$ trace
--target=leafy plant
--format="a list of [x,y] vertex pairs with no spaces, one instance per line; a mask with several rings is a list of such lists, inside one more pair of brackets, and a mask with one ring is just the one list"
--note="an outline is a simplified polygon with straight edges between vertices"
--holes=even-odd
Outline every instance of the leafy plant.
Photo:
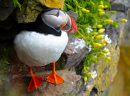
[[21,9],[21,4],[17,1],[19,0],[13,0],[14,5],[15,7],[19,7],[20,11]]
[[[111,43],[111,41],[109,37],[108,39],[108,35],[104,35],[102,34],[105,30],[106,29],[102,28],[108,24],[110,24],[115,27],[118,27],[119,25],[118,23],[119,21],[113,21],[110,19],[111,15],[116,13],[116,11],[112,11],[108,10],[111,8],[109,1],[110,0],[65,0],[64,9],[64,11],[68,11],[70,10],[74,11],[78,14],[77,23],[76,21],[77,27],[77,34],[71,34],[80,38],[83,38],[86,42],[87,47],[91,50],[90,51],[84,59],[83,61],[84,61],[83,65],[81,66],[82,70],[82,72],[84,75],[84,81],[87,81],[87,77],[88,78],[91,76],[89,72],[88,74],[87,72],[92,63],[98,63],[99,60],[103,59],[107,62],[111,60],[111,57],[109,57],[109,50],[107,49],[100,49],[106,45],[106,43]],[[124,19],[120,22],[126,22],[126,18],[124,21]]]

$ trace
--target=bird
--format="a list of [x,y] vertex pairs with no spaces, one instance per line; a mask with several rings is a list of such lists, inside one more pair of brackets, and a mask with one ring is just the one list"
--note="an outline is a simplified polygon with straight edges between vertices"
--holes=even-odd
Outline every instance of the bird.
[[[28,92],[34,91],[36,89],[40,86],[43,81],[44,80],[51,83],[55,84],[59,84],[64,83],[64,81],[62,77],[57,74],[56,75],[55,67],[55,63],[60,57],[66,47],[66,46],[68,42],[68,33],[76,33],[77,31],[77,27],[76,23],[73,18],[70,17],[67,13],[60,9],[56,8],[51,8],[47,7],[49,8],[44,9],[38,16],[35,22],[27,23],[23,25],[25,25],[15,37],[14,42],[14,47],[18,56],[19,59],[28,66],[31,76],[31,80],[29,85],[28,88]],[[39,66],[44,66],[51,63],[52,65],[52,73],[49,75],[44,79],[40,77],[38,77],[33,74],[32,67]]]

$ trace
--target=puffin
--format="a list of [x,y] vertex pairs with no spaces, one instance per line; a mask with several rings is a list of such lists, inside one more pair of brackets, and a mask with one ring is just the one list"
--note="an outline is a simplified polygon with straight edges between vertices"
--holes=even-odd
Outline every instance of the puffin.
[[[36,89],[40,86],[43,81],[44,80],[51,83],[55,84],[59,84],[64,83],[64,79],[56,73],[55,68],[55,63],[60,57],[66,47],[66,46],[68,42],[68,33],[76,33],[77,31],[77,27],[76,23],[67,13],[60,9],[56,8],[46,8],[38,15],[36,20],[35,22],[27,23],[25,25],[15,37],[14,42],[14,47],[18,57],[24,64],[28,65],[29,70],[31,75],[31,79],[30,83],[28,87],[28,92],[34,91]],[[49,75],[44,79],[41,77],[36,76],[33,74],[32,67],[39,66],[44,66],[51,63],[52,65],[52,73]]]

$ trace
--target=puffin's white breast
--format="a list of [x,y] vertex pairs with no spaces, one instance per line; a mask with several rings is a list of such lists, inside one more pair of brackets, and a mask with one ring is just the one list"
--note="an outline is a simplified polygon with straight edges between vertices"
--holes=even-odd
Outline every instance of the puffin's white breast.
[[15,49],[20,60],[26,64],[30,66],[43,66],[49,63],[56,62],[60,57],[66,46],[68,41],[68,37],[66,32],[62,32],[61,35],[62,36],[46,35],[39,33],[37,33],[33,31],[31,32],[25,31],[21,31],[21,33],[19,33],[16,37],[14,41],[15,47]]

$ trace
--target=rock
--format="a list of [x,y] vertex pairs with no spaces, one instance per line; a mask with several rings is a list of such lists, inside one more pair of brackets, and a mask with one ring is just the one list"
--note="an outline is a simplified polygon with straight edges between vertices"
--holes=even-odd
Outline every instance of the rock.
[[[111,38],[111,39],[113,43],[116,42],[117,42],[117,46],[118,45],[118,41],[120,36],[120,32],[122,24],[123,23],[119,22],[119,27],[118,28],[114,27],[111,25],[106,25],[105,28],[106,32],[105,30],[104,34],[108,34],[108,37]],[[110,19],[114,21],[119,21],[123,18],[125,18],[125,13],[124,12],[120,12],[116,11],[118,12],[115,14],[116,15],[112,14]]]
[[[127,66],[127,67],[126,69],[124,69],[123,70],[127,70],[128,67],[127,65],[127,64],[121,62],[127,62],[122,58],[126,58],[128,57],[124,55],[123,50],[125,49],[125,53],[127,51],[127,54],[129,54],[129,50],[128,52],[127,49],[124,48],[126,47],[120,47],[120,50],[117,50],[121,52],[120,55],[119,63],[118,64],[117,74],[114,79],[114,80],[110,86],[103,92],[103,96],[110,96],[110,93],[113,96],[123,96],[125,92],[126,96],[129,96],[130,95],[128,91],[127,90],[123,90],[126,88],[126,85],[124,89],[124,87],[123,83],[126,84],[123,82],[127,82],[122,78],[127,78],[129,81],[129,78],[126,77],[128,77],[130,77],[125,75],[126,73],[127,75],[126,71],[124,72],[122,71],[122,67],[123,68],[126,68],[124,67],[122,66]],[[129,29],[129,22],[126,22],[125,25],[124,29],[126,30],[124,31],[122,30],[122,26],[124,26],[123,24],[119,23],[119,28],[118,26],[117,30],[113,31],[115,30],[112,28],[107,28],[112,31],[111,35],[109,35],[111,39],[112,36],[114,41],[118,41],[119,42],[120,40],[114,37],[118,34],[114,32],[118,32],[119,35],[120,33],[119,38],[122,37],[124,37],[124,40],[127,41],[128,41],[128,38],[126,37],[129,37],[128,33],[126,33],[130,31],[128,31]],[[127,11],[128,13],[128,9],[130,6],[129,0],[116,0],[110,4],[115,3],[117,3],[118,6],[119,2],[121,4],[125,7],[124,8],[123,10],[118,10],[115,16],[110,19],[115,20],[121,20],[122,18],[126,18],[126,14],[128,14]],[[115,50],[117,47],[118,46],[119,46],[118,42],[116,47],[115,45]],[[123,46],[125,43],[122,39],[123,43],[122,42]],[[129,20],[128,17],[127,20]],[[119,86],[120,83],[120,88]],[[129,86],[128,83],[127,85]],[[123,74],[121,73],[125,73]],[[123,76],[127,76],[125,77]]]
[[[12,77],[13,85],[17,95],[18,95],[18,96],[22,94],[24,96],[28,95],[31,96],[40,96],[38,95],[43,96],[60,96],[64,94],[68,94],[66,95],[69,96],[69,93],[70,95],[72,91],[73,92],[76,86],[76,83],[79,79],[80,81],[81,76],[80,75],[76,75],[76,72],[74,72],[66,70],[62,70],[56,71],[57,74],[61,76],[64,80],[64,82],[65,83],[54,86],[56,85],[49,83],[45,81],[43,81],[43,82],[35,91],[28,93],[27,90],[30,80],[30,76],[29,72],[24,73],[22,72],[21,74],[19,65],[23,64],[22,63],[18,58],[16,55],[15,55],[12,62],[13,66],[12,67]],[[43,69],[42,71],[38,71],[37,69],[37,72],[33,70],[35,75],[40,77],[44,78],[49,75],[52,71],[46,71]]]
[[130,42],[130,9],[129,7],[128,14],[128,15],[126,19],[127,19],[127,21],[124,25],[121,32],[122,32],[122,39],[121,44],[124,45],[122,44],[129,45],[130,44],[129,40]]
[[130,50],[129,52],[130,46],[130,8],[128,12],[128,15],[127,20],[128,20],[124,25],[121,31],[122,37],[121,35],[120,51],[120,57],[117,69],[118,69],[118,71],[112,83],[103,94],[103,96],[111,96],[109,95],[114,96],[130,96],[130,82],[129,84],[130,78],[130,58],[129,60],[130,54]]
[[[111,3],[114,3],[118,5],[119,4],[123,4],[121,5],[125,6],[126,9],[128,9],[130,6],[129,7],[130,3],[129,0],[115,0]],[[118,6],[121,7],[122,9],[122,6]],[[120,11],[119,9],[118,11]],[[127,8],[127,7],[128,7],[128,8]]]
[[71,17],[72,17],[76,22],[78,17],[77,13],[70,10],[70,11],[67,12],[67,14]]
[[86,47],[86,42],[82,39],[80,39],[71,35],[69,35],[69,41],[64,52],[67,56],[67,61],[65,67],[69,69],[70,68],[76,66],[78,66],[83,59],[84,58],[85,58],[88,52],[89,52],[87,48]]
[[[77,76],[75,72],[73,72],[66,70],[59,70],[61,71],[56,71],[57,74],[61,76],[64,80],[64,83],[62,84],[56,85],[49,83],[45,81],[43,81],[43,82],[35,91],[28,93],[27,90],[30,80],[30,75],[24,75],[16,74],[18,75],[13,75],[14,89],[15,87],[16,92],[18,92],[18,94],[25,96],[27,95],[32,96],[40,96],[38,95],[43,96],[60,96],[64,94],[68,94],[68,96],[69,96],[76,86],[76,82],[82,77],[78,75]],[[36,72],[35,75],[41,77],[45,78],[47,76],[52,72],[50,71],[46,71],[42,72]]]
[[123,11],[124,12],[128,9],[124,4],[120,3],[112,3],[111,5],[111,9],[117,11]]
[[[115,46],[118,44],[109,44],[106,46],[109,50],[111,55],[109,56],[113,59],[108,63],[106,63],[105,60],[101,60],[97,63],[99,64],[92,64],[90,70],[87,72],[91,72],[93,74],[92,77],[88,77],[90,78],[86,81],[88,82],[84,82],[83,77],[77,82],[80,82],[80,84],[77,84],[77,86],[78,92],[74,95],[78,96],[82,96],[81,94],[83,94],[83,96],[92,96],[98,95],[101,96],[103,92],[109,85],[113,80],[117,72],[117,68],[119,57],[119,48],[118,46],[116,50],[115,51]],[[81,66],[77,66],[78,68]],[[86,91],[83,91],[84,90]]]
[[5,43],[0,43],[0,54],[2,52],[4,48],[8,46],[10,44],[7,42],[3,42]]
[[124,12],[128,10],[128,8],[130,8],[129,4],[130,6],[130,4],[129,0],[111,0],[113,1],[110,0],[111,4],[111,8],[112,10]]
[[111,3],[115,0],[109,0],[110,4]]
[[13,4],[13,0],[0,0],[0,21],[2,21],[6,20],[11,13],[12,13],[15,8]]
[[[111,89],[108,87],[110,85],[114,79],[115,76],[117,72],[117,67],[120,53],[119,52],[119,40],[121,39],[119,39],[122,34],[121,35],[120,31],[122,27],[120,26],[124,25],[120,22],[119,22],[119,26],[120,27],[116,28],[110,25],[105,26],[105,32],[103,33],[104,35],[108,34],[108,36],[111,40],[112,42],[111,44],[107,44],[107,46],[104,46],[109,49],[111,55],[108,55],[113,59],[108,63],[107,63],[103,60],[101,60],[97,63],[99,64],[92,64],[90,70],[88,72],[94,73],[95,77],[96,76],[95,78],[91,77],[86,81],[88,82],[84,82],[82,77],[80,80],[80,82],[81,82],[79,87],[77,86],[78,90],[79,89],[77,94],[75,95],[77,96],[81,96],[81,94],[84,94],[84,96],[93,96],[97,95],[101,96],[103,92],[104,91],[105,91],[107,87],[109,88],[107,89]],[[127,9],[120,9],[122,10],[115,9],[118,10],[116,14],[111,16],[111,18],[110,19],[114,21],[120,21],[122,19],[126,17],[126,15]],[[78,68],[82,65],[78,65],[76,69],[76,72],[79,71],[78,73],[81,74],[81,69],[79,70]],[[112,0],[114,1],[110,4],[115,3],[117,2],[114,2],[118,0]],[[119,7],[118,5],[119,4],[113,6]],[[85,92],[83,91],[81,90],[85,90]],[[116,96],[118,95],[114,95],[112,96]],[[119,2],[121,2],[120,0]],[[80,64],[82,64],[81,62]],[[128,0],[127,1],[128,3]]]
[[58,0],[54,1],[50,0],[25,0],[25,2],[24,0],[22,4],[21,2],[22,7],[22,11],[18,10],[16,12],[16,18],[18,23],[25,23],[32,22],[36,20],[36,18],[40,12],[44,9],[44,6],[42,5],[46,5],[48,7],[60,8],[63,9],[64,0]]

